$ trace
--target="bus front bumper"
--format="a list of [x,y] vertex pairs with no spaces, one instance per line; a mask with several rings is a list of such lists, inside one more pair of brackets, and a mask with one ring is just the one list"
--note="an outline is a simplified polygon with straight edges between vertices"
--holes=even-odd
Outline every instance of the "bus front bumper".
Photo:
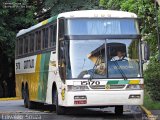
[[84,107],[86,106],[91,107],[98,106],[96,107],[104,106],[108,106],[125,105],[141,105],[143,104],[144,92],[143,90],[129,90],[127,91],[82,91],[70,92],[66,92],[64,101],[62,106],[71,107],[77,107],[81,106]]

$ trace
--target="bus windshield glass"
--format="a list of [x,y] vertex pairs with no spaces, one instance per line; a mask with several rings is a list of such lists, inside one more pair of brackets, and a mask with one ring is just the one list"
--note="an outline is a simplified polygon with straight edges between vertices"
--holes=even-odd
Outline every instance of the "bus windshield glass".
[[132,78],[141,77],[140,70],[139,46],[139,40],[126,39],[117,40],[110,39],[108,40],[72,40],[66,41],[67,56],[66,65],[66,74],[67,78],[71,79],[72,78],[78,78],[80,79],[85,78],[89,78],[91,77],[96,79],[97,78]]
[[111,78],[115,78],[119,77],[128,78],[141,77],[140,70],[140,59],[142,59],[138,56],[140,56],[139,49],[139,42],[138,40],[126,39],[124,40],[107,40],[107,55],[108,73],[108,77]]
[[111,18],[82,18],[76,19],[76,18],[74,19],[68,19],[67,22],[67,34],[70,35],[120,35],[135,34],[133,35],[139,34],[138,24],[136,19],[132,19],[126,18],[125,19],[119,18],[120,19],[116,18],[115,19]]

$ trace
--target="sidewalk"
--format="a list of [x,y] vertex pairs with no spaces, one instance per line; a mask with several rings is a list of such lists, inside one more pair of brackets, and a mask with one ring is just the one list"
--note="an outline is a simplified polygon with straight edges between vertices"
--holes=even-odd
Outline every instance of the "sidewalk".
[[140,107],[142,111],[145,115],[143,119],[146,120],[144,119],[149,120],[160,120],[160,110],[149,110],[143,106],[140,106]]
[[16,97],[12,97],[8,98],[0,98],[0,101],[4,101],[13,100],[20,100],[22,98]]
[[152,114],[158,117],[157,120],[160,120],[160,110],[150,110]]

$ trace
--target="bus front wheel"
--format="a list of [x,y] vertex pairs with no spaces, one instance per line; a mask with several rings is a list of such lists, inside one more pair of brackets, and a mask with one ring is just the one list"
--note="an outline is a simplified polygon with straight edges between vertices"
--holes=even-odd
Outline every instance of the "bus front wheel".
[[122,115],[123,113],[123,106],[115,106],[115,114],[118,115]]
[[59,106],[58,97],[58,92],[56,91],[55,99],[56,111],[57,115],[64,115],[65,113],[65,108],[61,106]]

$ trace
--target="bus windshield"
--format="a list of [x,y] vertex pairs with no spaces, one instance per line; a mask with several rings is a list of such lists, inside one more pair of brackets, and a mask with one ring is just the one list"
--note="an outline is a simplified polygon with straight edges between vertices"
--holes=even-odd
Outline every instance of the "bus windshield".
[[120,40],[116,39],[116,40],[112,39],[106,40],[73,40],[65,41],[67,44],[67,60],[66,65],[67,71],[66,69],[67,74],[67,78],[80,78],[78,79],[87,78],[91,76],[92,76],[92,78],[128,78],[141,77],[140,66],[139,50],[138,43],[139,45],[139,40],[126,39]]
[[77,19],[68,19],[67,22],[67,34],[70,35],[116,35],[114,34],[118,35],[137,34],[139,34],[138,24],[136,19],[118,18],[85,18],[81,18]]

